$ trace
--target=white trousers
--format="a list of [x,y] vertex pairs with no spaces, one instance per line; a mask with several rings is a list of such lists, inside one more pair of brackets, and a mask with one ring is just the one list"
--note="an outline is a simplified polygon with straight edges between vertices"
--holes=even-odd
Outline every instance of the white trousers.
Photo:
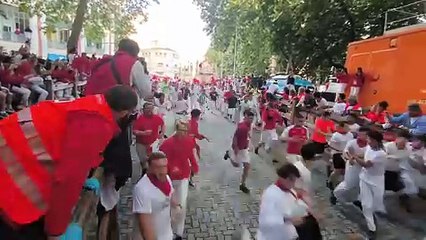
[[216,101],[209,100],[208,103],[209,103],[209,107],[210,111],[217,110],[218,108],[217,106],[218,100]]
[[11,91],[22,95],[22,100],[21,102],[26,108],[29,104],[29,99],[31,92],[31,90],[27,88],[24,87],[12,86]]
[[361,170],[360,166],[356,164],[352,165],[351,166],[348,160],[346,164],[344,179],[335,189],[334,192],[335,197],[341,202],[352,202],[358,200],[359,194],[359,187],[360,185],[359,180],[360,182],[359,175]]
[[171,212],[172,218],[172,228],[174,233],[179,236],[183,236],[184,228],[185,224],[186,212],[187,205],[188,189],[189,180],[188,179],[184,179],[182,180],[173,180],[172,183],[174,190],[173,195],[172,193],[172,198],[176,203],[181,205],[182,209],[178,208],[172,208]]
[[199,104],[197,100],[197,96],[191,96],[190,99],[190,105],[189,105],[191,110],[195,109],[199,109]]
[[419,188],[416,183],[416,178],[421,174],[417,171],[402,170],[400,177],[405,186],[403,190],[401,191],[405,194],[409,195],[413,194],[417,194],[419,192]]
[[363,214],[366,220],[369,231],[376,231],[376,227],[374,217],[375,212],[386,212],[383,201],[385,189],[384,184],[384,178],[383,180],[383,184],[378,185],[376,184],[374,185],[365,181],[361,179],[360,182],[360,196],[362,204],[363,210]]
[[274,141],[278,140],[278,136],[275,128],[270,130],[263,130],[261,134],[261,142],[265,143],[265,150],[270,150],[272,146],[273,142]]
[[351,87],[350,92],[350,96],[354,96],[357,97],[360,91],[360,87]]

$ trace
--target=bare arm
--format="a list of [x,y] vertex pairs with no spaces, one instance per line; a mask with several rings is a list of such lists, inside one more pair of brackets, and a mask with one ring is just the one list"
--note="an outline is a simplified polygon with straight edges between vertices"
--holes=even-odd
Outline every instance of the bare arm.
[[154,231],[153,222],[151,214],[145,214],[141,213],[143,214],[137,214],[137,218],[141,235],[142,235],[144,240],[156,240],[156,235]]

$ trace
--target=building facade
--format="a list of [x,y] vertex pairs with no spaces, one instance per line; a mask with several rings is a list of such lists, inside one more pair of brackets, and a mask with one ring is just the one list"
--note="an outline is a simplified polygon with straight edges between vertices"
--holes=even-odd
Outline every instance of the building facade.
[[173,78],[179,74],[179,56],[175,50],[165,47],[159,46],[157,42],[154,42],[153,47],[141,49],[140,55],[146,59],[148,71],[152,74],[155,74],[161,76],[165,76]]
[[[18,5],[18,1],[12,0],[5,0],[0,4],[0,8],[4,15],[5,16],[0,16],[0,46],[2,46],[5,51],[17,50],[23,45],[28,38],[31,42],[30,48],[31,52],[42,58],[49,58],[53,60],[66,57],[66,47],[68,39],[71,33],[71,24],[57,24],[54,29],[47,32],[45,24],[45,17],[32,16],[32,17],[25,13],[19,11]],[[84,29],[77,45],[77,51],[80,53],[85,52],[89,55],[96,54],[94,55],[101,56],[104,54],[114,54],[114,41],[111,37],[111,34],[106,34],[104,41],[101,43],[93,43],[84,37]]]

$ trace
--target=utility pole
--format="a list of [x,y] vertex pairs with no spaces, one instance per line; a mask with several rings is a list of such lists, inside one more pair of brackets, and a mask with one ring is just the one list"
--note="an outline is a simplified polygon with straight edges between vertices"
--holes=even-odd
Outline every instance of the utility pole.
[[235,42],[234,46],[234,50],[233,67],[233,76],[235,79],[236,75],[236,69],[237,53],[237,48],[238,32],[238,23],[235,28],[235,37],[234,42]]

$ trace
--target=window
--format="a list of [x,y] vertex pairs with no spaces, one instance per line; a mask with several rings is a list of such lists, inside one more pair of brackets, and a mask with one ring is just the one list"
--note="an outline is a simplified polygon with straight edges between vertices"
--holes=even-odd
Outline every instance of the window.
[[13,30],[18,30],[18,28],[21,33],[24,33],[25,28],[29,27],[29,18],[25,13],[19,12],[15,12],[14,16],[15,24],[15,29]]
[[163,63],[159,63],[158,62],[157,67],[163,67],[165,65]]
[[2,38],[4,40],[10,41],[12,37],[11,32],[12,32],[12,28],[9,26],[4,25],[3,27],[3,31]]
[[68,40],[70,35],[70,31],[68,30],[60,30],[59,33],[59,41],[62,43],[66,43]]
[[102,43],[96,43],[95,45],[96,49],[102,49]]

